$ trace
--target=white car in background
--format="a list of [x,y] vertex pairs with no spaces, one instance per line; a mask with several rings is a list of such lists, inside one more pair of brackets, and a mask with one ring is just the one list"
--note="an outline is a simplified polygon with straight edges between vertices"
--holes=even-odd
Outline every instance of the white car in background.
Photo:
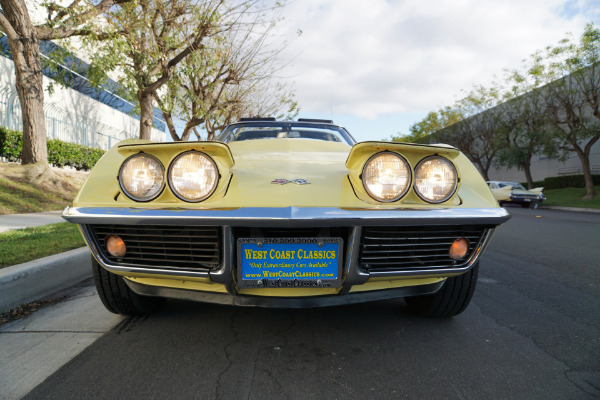
[[511,204],[519,204],[524,208],[534,207],[535,208],[546,199],[543,193],[543,187],[540,187],[529,190],[524,188],[520,183],[500,181],[488,181],[487,183],[493,194],[501,207],[506,203]]

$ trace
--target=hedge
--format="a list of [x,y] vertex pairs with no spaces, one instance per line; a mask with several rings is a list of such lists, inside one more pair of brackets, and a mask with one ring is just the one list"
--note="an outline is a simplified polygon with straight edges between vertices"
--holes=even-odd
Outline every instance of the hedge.
[[9,159],[9,161],[15,161],[19,160],[21,155],[22,149],[22,133],[14,131],[1,127],[0,128],[0,156],[5,157]]
[[[566,176],[550,177],[544,179],[544,185],[545,189],[551,189],[574,188],[585,188],[585,179],[583,175],[564,175]],[[592,175],[594,185],[600,185],[600,175]]]
[[[88,170],[92,168],[105,152],[104,150],[84,146],[60,141],[55,139],[47,140],[48,162],[58,167],[70,166],[79,170]],[[22,147],[22,133],[17,131],[13,131],[0,126],[0,157],[4,157],[11,161],[17,161],[21,159]]]
[[[542,187],[546,186],[545,185],[545,182],[543,181],[533,181],[533,188]],[[521,182],[521,184],[524,188],[528,188],[528,183],[526,182]]]

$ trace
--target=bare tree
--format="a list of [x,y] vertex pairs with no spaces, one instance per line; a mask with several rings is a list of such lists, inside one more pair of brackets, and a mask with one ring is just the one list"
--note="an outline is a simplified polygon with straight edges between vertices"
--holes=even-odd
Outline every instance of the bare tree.
[[[210,39],[202,50],[192,54],[181,64],[172,80],[166,85],[166,89],[158,99],[159,106],[165,117],[173,140],[188,140],[193,131],[199,136],[195,128],[202,125],[207,133],[207,140],[213,140],[222,128],[242,116],[276,116],[282,118],[290,118],[296,115],[298,109],[291,88],[277,80],[276,74],[281,68],[280,54],[286,43],[271,47],[266,43],[273,26],[271,21],[265,26],[263,21],[259,19],[240,28],[236,28]],[[187,122],[180,137],[176,131],[172,117],[174,113]]]
[[231,92],[227,95],[229,100],[228,105],[210,119],[206,119],[205,128],[208,134],[208,140],[214,140],[218,133],[224,129],[227,125],[238,120],[243,117],[261,117],[268,116],[273,117],[279,120],[290,120],[295,118],[300,110],[292,92],[287,85],[268,81],[261,81],[249,86],[242,85],[232,88]]
[[[139,0],[135,3],[124,5],[118,12],[110,14],[108,20],[113,33],[103,47],[96,50],[95,62],[105,66],[106,70],[117,69],[123,76],[121,82],[136,94],[140,109],[140,139],[150,139],[154,108],[154,102],[158,99],[160,89],[167,85],[166,89],[170,91],[173,87],[169,82],[176,78],[178,65],[195,53],[205,51],[207,45],[217,36],[241,27],[252,27],[252,19],[256,16],[262,16],[281,6],[279,2],[269,6],[258,0],[244,0],[240,1],[214,0],[195,1],[189,0]],[[213,73],[221,74],[221,78],[228,76],[235,80],[230,64],[220,63],[223,68],[219,73],[218,66],[213,66]],[[160,100],[167,109],[176,105],[166,100]],[[208,76],[208,80],[221,81],[215,76]],[[196,125],[194,120],[185,135]]]
[[477,165],[485,180],[489,180],[489,170],[496,161],[501,149],[499,115],[497,107],[500,99],[498,89],[494,87],[488,88],[477,86],[467,96],[456,102],[454,106],[447,110],[448,115],[452,115],[457,122],[432,134],[429,142],[440,142],[450,144],[460,149],[471,161]]
[[437,132],[431,136],[434,141],[450,144],[458,148],[474,163],[478,166],[480,172],[485,180],[489,180],[489,170],[496,160],[501,147],[499,139],[498,130],[497,116],[488,112],[482,113],[466,118],[459,122]]

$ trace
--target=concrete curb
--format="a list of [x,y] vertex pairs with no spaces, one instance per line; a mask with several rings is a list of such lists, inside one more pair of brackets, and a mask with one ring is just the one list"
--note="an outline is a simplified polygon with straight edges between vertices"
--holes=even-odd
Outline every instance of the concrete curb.
[[17,265],[0,269],[0,312],[4,312],[21,304],[41,299],[91,277],[91,268],[90,253],[87,247],[73,250]]
[[600,209],[585,208],[571,207],[551,206],[543,206],[539,208],[542,209],[546,209],[555,210],[566,211],[579,212],[596,213],[600,213]]

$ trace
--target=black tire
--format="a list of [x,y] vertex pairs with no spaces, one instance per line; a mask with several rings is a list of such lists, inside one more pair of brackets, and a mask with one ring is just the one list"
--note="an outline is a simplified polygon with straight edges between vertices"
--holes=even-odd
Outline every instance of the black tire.
[[440,290],[434,294],[418,296],[408,297],[404,299],[410,311],[417,315],[429,317],[451,317],[459,314],[464,311],[470,302],[475,290],[478,275],[479,263],[476,263],[469,271],[462,275],[448,278]]
[[155,311],[165,302],[165,298],[141,296],[137,294],[130,289],[125,282],[123,277],[112,273],[103,268],[92,255],[91,265],[95,284],[99,297],[106,308],[112,313],[132,316],[149,314]]
[[521,207],[524,208],[530,208],[530,203],[521,203]]

